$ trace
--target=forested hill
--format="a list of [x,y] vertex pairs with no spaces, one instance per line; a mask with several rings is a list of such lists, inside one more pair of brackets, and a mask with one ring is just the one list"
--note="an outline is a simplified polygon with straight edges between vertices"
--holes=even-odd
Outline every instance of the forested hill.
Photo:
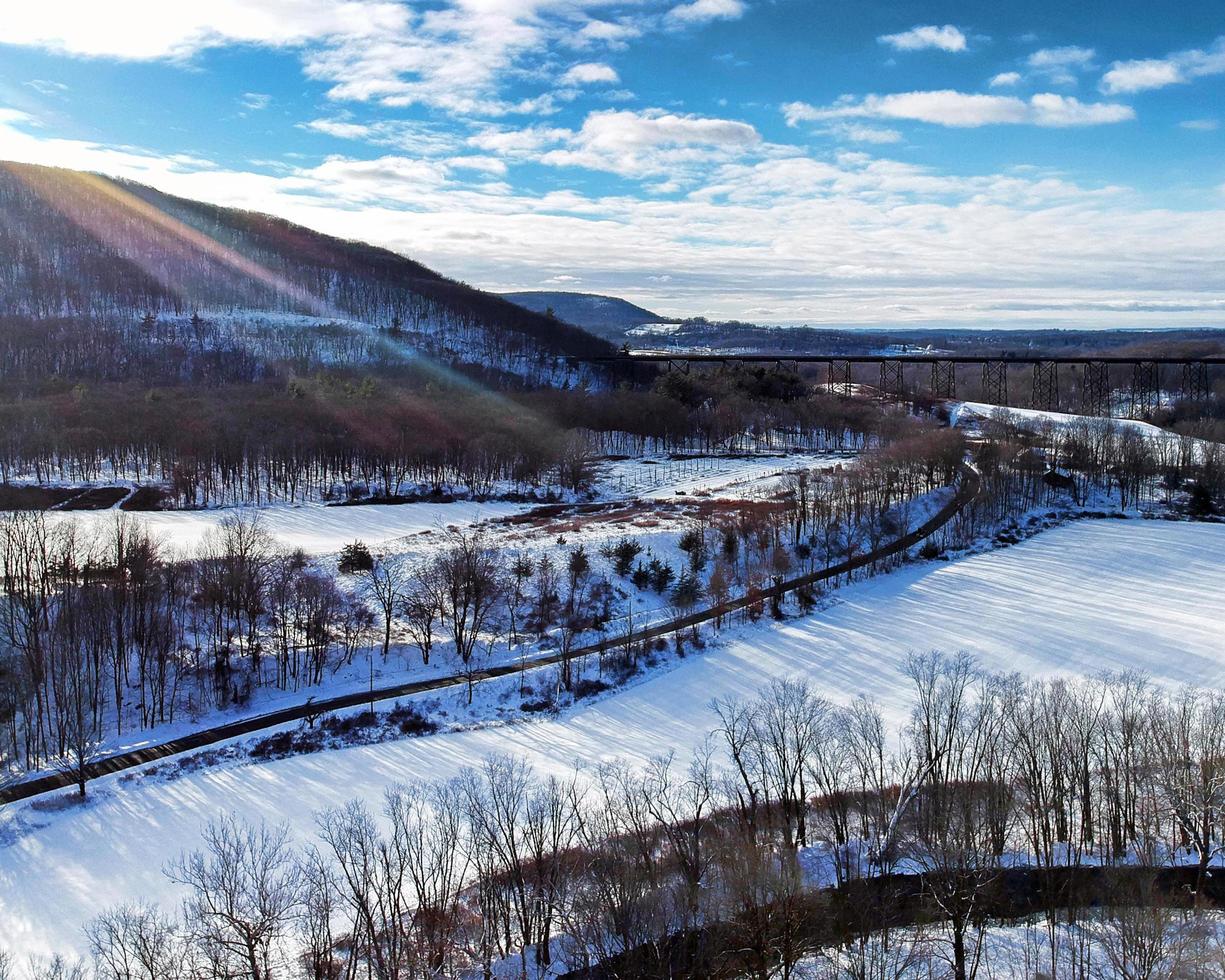
[[583,330],[447,278],[390,250],[331,237],[271,216],[174,197],[144,185],[71,170],[0,162],[0,315],[46,318],[248,310],[296,313],[361,320],[380,327],[427,334],[433,325],[519,339],[513,345],[551,354],[578,355],[609,352],[612,347]]
[[502,294],[506,298],[527,309],[541,313],[551,311],[557,318],[607,337],[622,339],[627,330],[645,323],[659,322],[668,319],[621,298],[586,293],[551,291],[528,291]]

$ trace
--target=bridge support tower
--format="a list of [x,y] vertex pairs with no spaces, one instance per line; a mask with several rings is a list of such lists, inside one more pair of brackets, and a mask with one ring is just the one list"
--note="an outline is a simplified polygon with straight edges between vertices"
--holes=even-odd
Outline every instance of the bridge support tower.
[[906,395],[904,376],[904,362],[886,359],[880,362],[880,382],[879,387],[883,396],[904,399]]
[[851,363],[847,360],[836,359],[830,361],[828,365],[828,386],[831,393],[843,397],[850,397],[853,392],[853,386],[851,368]]
[[983,362],[982,373],[983,399],[991,404],[1003,406],[1008,405],[1008,366],[1006,362],[997,360],[991,360]]
[[1036,409],[1049,411],[1057,409],[1059,404],[1058,363],[1051,361],[1036,361],[1033,365],[1033,377],[1031,393],[1031,406]]
[[1082,367],[1080,390],[1080,404],[1082,414],[1101,417],[1110,415],[1110,389],[1109,366],[1103,361],[1088,361]]
[[1160,405],[1160,373],[1158,364],[1152,361],[1138,361],[1133,364],[1129,417],[1136,419],[1148,418]]
[[1201,404],[1207,401],[1210,393],[1207,364],[1199,361],[1187,361],[1182,364],[1182,376],[1180,390],[1180,397],[1184,400],[1197,404]]
[[931,392],[933,397],[939,399],[956,399],[956,366],[955,362],[943,360],[932,361],[931,370]]

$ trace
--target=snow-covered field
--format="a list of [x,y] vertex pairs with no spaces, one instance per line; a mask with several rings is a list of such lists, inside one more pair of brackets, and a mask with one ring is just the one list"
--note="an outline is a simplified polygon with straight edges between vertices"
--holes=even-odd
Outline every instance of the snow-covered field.
[[[448,526],[468,526],[523,513],[537,505],[502,501],[457,501],[448,503],[367,504],[352,506],[326,506],[320,503],[276,504],[255,508],[230,507],[187,511],[133,512],[129,517],[148,526],[155,535],[179,552],[188,553],[199,547],[206,534],[230,515],[257,512],[265,529],[286,549],[301,549],[313,556],[335,553],[344,545],[357,539],[376,549],[394,541]],[[596,493],[599,499],[670,499],[679,495],[761,497],[772,491],[783,471],[845,464],[855,457],[852,452],[792,454],[777,453],[724,457],[712,456],[682,460],[646,457],[603,463],[598,467]],[[55,512],[54,520],[73,521],[85,535],[104,531],[115,519],[115,510]]]
[[1225,613],[1225,526],[1136,521],[1072,523],[1011,548],[952,562],[919,564],[841,591],[830,608],[804,620],[741,629],[710,650],[601,701],[585,702],[559,718],[450,733],[246,766],[197,771],[172,781],[138,780],[118,786],[114,776],[91,783],[94,802],[82,808],[38,809],[24,803],[0,812],[0,948],[19,954],[82,948],[81,924],[109,904],[140,899],[174,903],[178,896],[160,871],[183,847],[195,845],[202,823],[225,811],[249,820],[287,821],[300,840],[313,836],[313,812],[357,796],[375,800],[394,781],[446,778],[490,753],[512,752],[546,772],[618,757],[639,761],[673,749],[684,759],[712,728],[711,698],[751,695],[773,677],[804,677],[838,701],[870,693],[897,722],[909,699],[900,664],[911,650],[970,650],[990,670],[1015,670],[1030,675],[1137,668],[1166,683],[1225,686],[1225,647],[1218,627]]
[[[331,507],[318,504],[276,505],[259,508],[227,508],[187,511],[143,512],[128,515],[133,519],[146,525],[159,538],[179,552],[188,553],[198,548],[208,531],[217,527],[227,516],[255,512],[266,530],[286,549],[301,549],[312,555],[334,553],[347,543],[361,539],[374,549],[392,540],[451,525],[465,525],[519,513],[529,509],[530,505],[497,501],[476,502],[458,501],[453,503],[372,504],[356,506]],[[74,511],[57,513],[53,519],[74,521],[84,533],[104,530],[116,519],[113,511]]]
[[664,499],[678,495],[758,497],[775,486],[782,473],[803,468],[818,468],[845,465],[856,457],[857,453],[829,451],[816,453],[766,454],[746,456],[706,456],[675,460],[664,458],[634,458],[603,463],[599,468],[600,495],[611,497],[638,496],[649,499]]
[[[1034,429],[1046,422],[1059,428],[1086,421],[1099,422],[1108,421],[1120,430],[1131,430],[1142,436],[1155,440],[1176,440],[1180,437],[1173,432],[1140,420],[1119,418],[1107,420],[1098,417],[1024,408],[1005,407],[1015,424]],[[993,404],[967,401],[950,403],[950,423],[956,427],[973,429],[1002,407]]]
[[[147,525],[156,537],[177,553],[191,553],[228,515],[253,513],[281,547],[302,550],[326,563],[342,546],[359,538],[375,550],[420,560],[441,545],[440,528],[483,525],[502,548],[539,558],[546,555],[563,567],[569,549],[583,543],[598,571],[612,575],[609,562],[598,550],[611,541],[630,534],[644,546],[644,558],[658,557],[675,568],[684,568],[687,558],[678,547],[679,534],[693,522],[685,505],[710,498],[763,499],[778,491],[778,476],[786,470],[834,466],[854,458],[852,453],[808,453],[672,459],[646,457],[602,463],[597,480],[597,496],[611,500],[671,501],[667,506],[627,507],[597,519],[576,520],[568,509],[553,519],[506,524],[502,519],[528,513],[537,505],[496,501],[328,507],[318,504],[133,513],[126,518]],[[321,698],[408,681],[421,681],[458,672],[459,664],[442,649],[427,668],[398,628],[393,633],[393,653],[386,663],[376,656],[371,666],[364,654],[328,673],[322,685],[294,690],[257,686],[247,701],[221,709],[181,706],[174,721],[141,730],[130,718],[120,735],[109,717],[101,746],[106,753],[142,748],[207,727],[301,703],[308,695]],[[618,580],[633,606],[633,623],[638,627],[669,614],[668,595],[633,589],[626,580]],[[51,521],[73,521],[84,536],[105,532],[118,515],[113,511],[73,511],[53,513]],[[503,645],[491,652],[490,664],[537,653],[527,647],[512,650]],[[922,508],[912,514],[911,526],[922,522]],[[347,579],[345,585],[356,588],[357,580]]]

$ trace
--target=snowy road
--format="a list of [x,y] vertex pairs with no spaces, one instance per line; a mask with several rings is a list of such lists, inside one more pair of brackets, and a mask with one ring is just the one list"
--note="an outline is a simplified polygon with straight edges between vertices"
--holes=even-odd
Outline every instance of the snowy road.
[[19,954],[82,947],[80,924],[111,903],[141,899],[173,903],[178,896],[159,871],[183,846],[194,845],[202,822],[225,810],[250,820],[288,821],[300,839],[313,833],[312,812],[358,795],[375,801],[394,780],[444,778],[491,752],[516,752],[543,770],[616,757],[640,760],[674,747],[682,757],[693,750],[713,724],[708,705],[712,697],[753,694],[769,677],[804,676],[838,701],[869,692],[897,719],[908,700],[906,684],[898,668],[909,651],[969,649],[990,669],[1036,674],[1139,668],[1166,682],[1225,686],[1225,647],[1219,625],[1225,615],[1225,526],[1105,521],[1084,522],[1048,532],[1019,546],[956,562],[920,565],[841,591],[834,607],[802,621],[743,630],[719,647],[603,701],[584,705],[563,718],[358,748],[240,768],[204,771],[170,782],[143,781],[116,789],[111,776],[95,784],[96,801],[86,808],[47,814],[18,805],[0,815],[0,946]]

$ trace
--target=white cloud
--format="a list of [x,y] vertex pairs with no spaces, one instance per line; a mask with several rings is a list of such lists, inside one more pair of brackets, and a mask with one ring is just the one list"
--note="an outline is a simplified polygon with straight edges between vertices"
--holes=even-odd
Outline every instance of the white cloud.
[[593,18],[566,40],[572,47],[585,48],[600,44],[612,48],[621,49],[627,46],[627,42],[642,35],[642,29],[631,23],[606,21]]
[[254,44],[278,47],[298,45],[321,38],[369,36],[405,27],[409,16],[406,7],[388,0],[214,0],[207,4],[152,0],[42,0],[36,3],[6,4],[3,33],[4,43],[38,47],[77,56],[147,60],[189,57],[203,49],[230,44]]
[[732,20],[741,18],[747,9],[743,0],[692,0],[692,2],[680,4],[672,8],[667,14],[667,19],[673,22],[683,24],[698,24],[716,20]]
[[615,69],[608,64],[591,62],[574,64],[562,76],[560,80],[562,84],[571,85],[583,85],[597,83],[617,84],[621,79]]
[[912,51],[928,49],[936,49],[948,52],[958,52],[966,50],[967,40],[963,32],[953,25],[936,26],[929,25],[915,27],[907,31],[878,37],[878,42],[888,45],[899,51]]
[[354,121],[345,114],[334,118],[319,118],[299,124],[299,128],[345,140],[363,141],[374,146],[391,147],[420,156],[440,156],[453,153],[463,145],[459,134],[434,127],[428,124],[406,120],[379,120],[367,123]]
[[1074,46],[1041,49],[1030,54],[1027,60],[1028,67],[1036,74],[1055,84],[1067,85],[1076,82],[1076,72],[1082,72],[1094,68],[1095,49]]
[[42,79],[32,79],[24,83],[26,87],[30,88],[45,96],[62,96],[68,89],[67,85],[57,81]]
[[340,119],[317,119],[301,124],[303,128],[318,132],[341,139],[366,139],[372,135],[372,128],[369,124],[357,123]]
[[1185,120],[1179,123],[1180,127],[1187,130],[1207,132],[1219,129],[1219,121],[1214,118],[1200,118]]
[[[333,100],[381,103],[393,107],[421,104],[464,116],[553,111],[547,93],[515,102],[504,101],[500,91],[509,77],[530,77],[525,62],[563,44],[622,46],[642,27],[587,19],[583,27],[575,28],[587,9],[606,8],[606,0],[440,0],[435,4],[411,4],[397,0],[210,0],[209,4],[169,0],[48,0],[39,3],[9,4],[4,10],[0,39],[7,44],[30,46],[79,57],[184,61],[205,50],[225,46],[248,45],[296,51],[308,77],[327,84]],[[691,18],[730,15],[720,5],[738,6],[740,0],[699,0]],[[660,30],[662,15],[638,20]]]
[[1225,73],[1225,36],[1217,38],[1208,49],[1192,49],[1171,54],[1166,57],[1114,62],[1101,80],[1100,89],[1107,94],[1132,93],[1188,83],[1196,78]]
[[520,159],[538,155],[546,148],[557,145],[573,134],[568,129],[538,125],[518,129],[491,125],[482,128],[466,139],[469,145],[487,152],[507,157]]
[[[337,236],[374,242],[403,252],[452,276],[493,288],[527,288],[560,269],[593,291],[627,295],[661,312],[732,317],[754,310],[778,320],[842,323],[1051,323],[1121,325],[1219,323],[1225,304],[1225,199],[1205,200],[1198,211],[1173,211],[1130,190],[1083,186],[1037,170],[955,175],[862,153],[841,153],[833,160],[771,156],[749,136],[745,151],[707,160],[696,188],[678,196],[645,200],[629,194],[590,196],[571,189],[536,194],[513,191],[500,182],[468,185],[448,180],[449,160],[423,162],[391,154],[367,161],[335,156],[316,166],[286,166],[273,174],[231,170],[187,156],[161,156],[136,148],[54,138],[32,128],[29,115],[0,106],[0,158],[59,164],[133,177],[188,197],[275,213]],[[630,125],[613,144],[620,147],[681,140],[686,126],[662,122],[654,135]],[[538,129],[525,135],[491,127],[478,137],[562,142],[575,134]],[[746,138],[716,121],[702,137],[734,146]]]
[[852,123],[843,123],[833,128],[832,132],[836,135],[853,142],[876,144],[894,144],[902,141],[903,137],[899,131],[893,129]]
[[541,163],[557,166],[577,166],[634,177],[676,172],[688,166],[736,157],[761,144],[761,138],[754,126],[738,121],[667,112],[658,108],[641,111],[609,110],[589,114],[579,131],[567,135],[564,147],[550,151],[541,157]]
[[251,111],[260,111],[267,108],[271,104],[272,98],[269,94],[252,92],[248,92],[243,94],[240,100],[240,105],[244,108]]
[[479,172],[500,175],[507,173],[508,168],[506,162],[496,157],[480,155],[466,155],[448,158],[445,163],[452,168],[478,171]]
[[881,95],[871,94],[858,99],[847,96],[828,107],[817,107],[801,102],[788,103],[782,107],[787,124],[794,126],[806,121],[824,121],[836,119],[865,118],[920,121],[950,127],[965,128],[996,124],[1025,124],[1049,127],[1081,126],[1120,122],[1134,118],[1134,111],[1128,106],[1110,103],[1084,103],[1074,98],[1051,93],[1036,94],[1027,101],[1013,96],[992,95],[944,90],[935,90]]
[[1022,78],[1021,73],[1014,71],[1000,73],[992,77],[989,82],[989,86],[993,88],[1014,86],[1020,83]]

